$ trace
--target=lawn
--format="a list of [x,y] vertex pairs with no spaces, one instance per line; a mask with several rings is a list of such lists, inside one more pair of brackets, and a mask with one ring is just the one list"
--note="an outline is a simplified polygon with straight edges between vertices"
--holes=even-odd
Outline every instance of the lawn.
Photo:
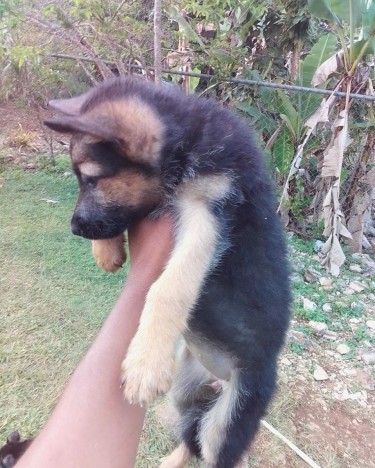
[[106,275],[97,268],[91,256],[89,241],[71,235],[69,223],[76,196],[76,184],[73,177],[46,173],[26,173],[14,171],[3,178],[0,190],[1,221],[0,228],[0,291],[1,295],[0,310],[2,327],[0,357],[0,436],[2,440],[10,429],[21,429],[24,436],[33,435],[45,421],[69,376],[94,337],[114,301],[124,279],[124,273],[115,276]]

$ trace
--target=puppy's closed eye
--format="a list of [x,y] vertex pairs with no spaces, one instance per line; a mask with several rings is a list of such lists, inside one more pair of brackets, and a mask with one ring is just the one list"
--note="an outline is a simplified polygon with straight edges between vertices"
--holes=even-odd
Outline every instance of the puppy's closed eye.
[[83,176],[85,177],[81,177],[82,183],[89,188],[95,188],[97,184],[97,182],[99,178],[97,177],[87,177]]

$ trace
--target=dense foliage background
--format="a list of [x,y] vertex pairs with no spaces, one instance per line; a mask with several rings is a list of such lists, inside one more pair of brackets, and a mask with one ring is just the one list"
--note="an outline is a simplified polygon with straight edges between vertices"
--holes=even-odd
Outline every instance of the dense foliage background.
[[[179,82],[187,93],[195,92],[203,96],[213,95],[225,105],[235,107],[251,120],[258,132],[271,171],[280,190],[280,212],[285,224],[304,235],[316,237],[322,235],[326,240],[320,257],[333,274],[337,274],[345,258],[341,243],[343,238],[348,240],[352,250],[361,251],[363,244],[371,248],[371,198],[375,184],[374,154],[375,124],[372,102],[351,98],[350,93],[373,95],[375,31],[375,5],[372,0],[199,0],[163,2],[159,44],[154,43],[153,20],[155,2],[148,0],[119,1],[109,0],[30,0],[3,0],[0,4],[0,59],[2,68],[0,97],[3,101],[24,98],[28,105],[44,108],[50,98],[72,96],[103,79],[137,71],[152,79],[155,47],[161,46],[163,69],[213,75],[212,79],[165,74],[163,78]],[[304,91],[292,91],[224,82],[228,77],[334,90],[344,92],[344,97],[326,97]]]

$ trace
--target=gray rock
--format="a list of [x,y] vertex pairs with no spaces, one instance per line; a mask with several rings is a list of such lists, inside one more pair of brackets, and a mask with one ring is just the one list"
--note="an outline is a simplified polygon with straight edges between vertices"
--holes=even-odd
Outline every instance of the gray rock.
[[287,339],[289,344],[290,343],[296,343],[306,348],[311,349],[311,348],[320,349],[320,347],[316,342],[316,341],[311,339],[302,332],[294,330],[291,330],[288,334]]
[[350,265],[349,269],[354,272],[361,273],[362,271],[362,270],[361,266],[357,264],[352,264],[354,265]]
[[307,298],[303,298],[303,308],[307,311],[312,311],[316,310],[317,307],[316,303]]
[[372,251],[372,246],[371,244],[365,235],[363,235],[362,240],[362,246],[364,250]]
[[314,245],[314,250],[316,253],[321,251],[323,247],[324,244],[325,243],[319,240],[317,240]]
[[361,358],[367,365],[371,364],[375,362],[375,350],[366,350],[361,353]]
[[336,349],[339,354],[342,355],[348,354],[351,350],[349,346],[345,344],[339,344]]
[[321,322],[311,321],[309,321],[308,325],[315,335],[319,336],[323,336],[326,331],[327,331],[328,327],[325,323]]
[[355,292],[361,292],[366,289],[366,285],[358,281],[353,281],[349,283],[349,288]]
[[332,308],[330,304],[327,303],[322,306],[322,310],[327,313],[331,312],[332,310]]
[[289,381],[288,375],[284,372],[281,371],[278,373],[279,381],[282,384],[288,384],[288,379]]
[[283,357],[280,362],[282,363],[280,364],[284,364],[283,365],[288,367],[288,366],[292,365],[292,363],[287,357]]
[[328,277],[321,277],[320,276],[319,281],[321,285],[324,289],[328,289],[332,288],[333,283],[333,279]]
[[319,278],[320,274],[311,269],[307,268],[304,273],[304,278],[306,282],[311,283],[316,282]]
[[328,339],[333,341],[337,339],[338,335],[337,332],[329,330],[327,330],[324,335],[324,337]]
[[322,367],[317,365],[314,370],[313,376],[316,381],[323,381],[329,379],[329,377],[327,373]]
[[366,390],[370,391],[374,391],[375,389],[375,382],[371,375],[364,370],[362,369],[357,369],[356,372],[355,378],[355,382],[359,384]]
[[371,329],[374,330],[375,330],[375,320],[369,320],[367,321],[366,322],[366,326]]

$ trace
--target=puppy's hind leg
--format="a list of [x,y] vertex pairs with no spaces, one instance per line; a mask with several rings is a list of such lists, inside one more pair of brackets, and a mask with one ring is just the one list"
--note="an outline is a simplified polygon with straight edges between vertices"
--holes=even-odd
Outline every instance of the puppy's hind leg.
[[188,463],[191,459],[192,455],[188,447],[183,443],[181,443],[169,456],[163,459],[160,465],[160,468],[184,468]]
[[275,386],[275,367],[271,365],[260,371],[251,372],[243,369],[237,369],[233,371],[230,380],[223,385],[223,391],[215,403],[202,419],[199,430],[199,436],[203,458],[207,467],[222,468],[231,468],[242,465],[244,455],[249,448],[259,426],[260,421],[273,394]]
[[105,271],[114,273],[122,266],[126,259],[125,245],[125,240],[124,233],[118,236],[110,239],[92,240],[92,252],[95,259],[99,267]]
[[177,425],[178,438],[183,442],[166,458],[161,463],[160,468],[181,468],[187,465],[190,459],[195,456],[200,457],[200,450],[198,438],[198,428],[200,419],[209,408],[212,403],[217,397],[217,391],[216,387],[211,385],[212,377],[209,371],[194,357],[185,345],[180,355],[178,368],[171,391],[171,398],[179,413],[180,419]]

